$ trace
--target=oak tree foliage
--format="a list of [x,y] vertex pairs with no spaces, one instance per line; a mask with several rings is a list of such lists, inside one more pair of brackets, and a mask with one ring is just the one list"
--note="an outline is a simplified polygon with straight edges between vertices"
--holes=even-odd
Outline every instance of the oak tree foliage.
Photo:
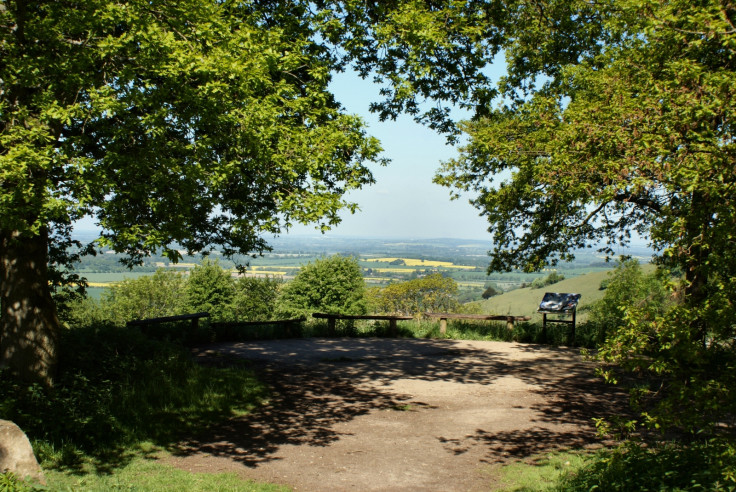
[[219,248],[227,254],[260,252],[268,247],[264,235],[281,232],[292,223],[315,223],[324,229],[339,222],[338,211],[356,207],[344,199],[345,193],[373,181],[365,162],[379,159],[379,144],[366,134],[361,119],[345,113],[328,89],[331,71],[340,63],[315,28],[313,6],[297,2],[217,1],[212,0],[40,1],[3,0],[0,4],[0,297],[3,310],[0,322],[0,363],[29,379],[50,381],[56,357],[57,319],[48,290],[48,259],[64,262],[69,258],[49,258],[55,241],[70,241],[71,225],[80,218],[92,217],[104,230],[96,245],[127,253],[131,265],[155,250],[177,261],[181,249],[194,252]]
[[[650,241],[659,265],[675,275],[669,287],[675,303],[655,318],[630,310],[622,329],[610,335],[600,358],[638,372],[661,376],[664,386],[639,392],[657,396],[660,410],[644,409],[643,422],[652,427],[672,425],[695,432],[736,410],[734,347],[736,282],[736,144],[733,125],[736,106],[736,5],[730,0],[609,0],[595,3],[587,0],[466,0],[450,1],[414,0],[405,2],[338,2],[330,32],[345,45],[348,59],[361,73],[382,82],[384,99],[374,107],[386,119],[405,111],[454,138],[462,131],[465,140],[458,157],[443,164],[434,180],[452,189],[454,194],[471,193],[473,203],[488,221],[493,241],[489,269],[537,271],[574,257],[574,250],[598,243],[608,255],[637,235]],[[472,116],[459,124],[450,119],[453,104],[471,110]],[[492,81],[488,66],[505,58],[507,75]]]

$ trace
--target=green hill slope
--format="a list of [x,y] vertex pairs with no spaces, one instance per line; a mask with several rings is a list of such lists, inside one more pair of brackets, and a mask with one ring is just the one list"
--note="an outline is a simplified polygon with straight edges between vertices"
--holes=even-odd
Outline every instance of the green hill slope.
[[488,314],[523,316],[527,315],[532,316],[532,322],[541,321],[542,316],[536,312],[545,292],[574,293],[582,294],[578,308],[578,320],[583,321],[587,314],[587,310],[592,304],[603,296],[605,291],[599,289],[602,281],[608,278],[608,271],[603,271],[577,276],[539,289],[523,288],[514,290],[478,303],[481,307],[481,313]]

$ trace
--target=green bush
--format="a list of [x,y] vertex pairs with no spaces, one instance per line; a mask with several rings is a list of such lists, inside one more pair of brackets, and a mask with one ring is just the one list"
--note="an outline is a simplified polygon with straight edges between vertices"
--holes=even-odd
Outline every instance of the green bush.
[[280,318],[291,318],[301,316],[310,317],[312,313],[319,312],[348,315],[362,315],[367,313],[367,305],[365,295],[365,285],[357,258],[337,256],[326,257],[304,265],[294,279],[283,287],[278,303],[276,316]]
[[268,320],[274,319],[279,293],[283,285],[283,281],[279,279],[266,277],[265,278],[241,277],[235,282],[235,293],[233,299],[233,306],[234,320],[239,321],[245,321]]
[[235,318],[234,306],[233,302],[235,298],[235,282],[229,271],[224,270],[217,261],[206,260],[191,270],[183,289],[183,301],[181,307],[182,312],[189,313],[208,312],[212,321],[229,321]]
[[612,424],[611,429],[623,435],[644,430],[654,430],[671,435],[700,436],[720,436],[731,429],[720,422],[731,421],[736,413],[736,353],[733,349],[734,329],[733,281],[714,274],[702,288],[708,291],[707,299],[694,300],[690,284],[684,279],[660,272],[646,276],[635,261],[629,260],[620,263],[607,286],[605,296],[591,311],[591,320],[599,325],[599,344],[596,358],[603,363],[599,371],[609,382],[620,383],[629,389],[633,406],[640,416],[636,419]]
[[[208,312],[212,321],[236,321],[269,320],[273,318],[282,281],[271,278],[255,278],[243,277],[236,280],[216,262],[205,261],[202,265],[195,267],[187,277],[171,270],[159,269],[152,275],[126,280],[105,289],[99,301],[89,298],[76,299],[69,302],[61,315],[62,320],[69,326],[81,326],[103,324],[111,324],[123,327],[127,321],[201,312]],[[179,324],[157,327],[156,331],[163,333],[159,338],[182,339],[177,333],[185,325]],[[196,335],[197,340],[207,341],[207,337],[200,333]]]
[[488,299],[495,296],[503,294],[503,290],[498,287],[499,286],[493,285],[489,285],[483,292],[481,296],[484,299]]
[[371,305],[376,312],[388,314],[394,314],[418,317],[427,312],[456,312],[460,306],[456,298],[458,287],[456,280],[438,273],[434,273],[423,277],[403,282],[393,283],[383,288],[376,288],[370,289]]
[[592,459],[588,465],[563,479],[557,490],[565,491],[622,491],[639,490],[643,491],[726,490],[736,490],[736,448],[732,442],[721,440],[713,440],[688,444],[678,443],[662,443],[652,446],[644,446],[640,443],[630,442],[612,450],[601,451]]
[[143,276],[133,279],[127,279],[111,286],[104,290],[99,301],[89,298],[79,299],[69,304],[63,313],[62,320],[70,326],[84,326],[100,324],[113,324],[117,326],[125,326],[127,321],[180,314],[182,310],[181,300],[186,280],[181,274],[170,270],[159,269],[152,275]]
[[609,278],[601,283],[605,291],[604,297],[592,306],[589,317],[592,330],[596,331],[596,342],[601,343],[612,333],[625,324],[628,314],[636,310],[640,316],[651,320],[665,312],[672,303],[664,282],[661,273],[645,274],[638,261],[634,259],[620,260]]
[[547,276],[543,278],[538,278],[532,281],[530,285],[531,289],[539,289],[556,283],[561,281],[565,279],[565,276],[557,273],[558,272],[554,271]]

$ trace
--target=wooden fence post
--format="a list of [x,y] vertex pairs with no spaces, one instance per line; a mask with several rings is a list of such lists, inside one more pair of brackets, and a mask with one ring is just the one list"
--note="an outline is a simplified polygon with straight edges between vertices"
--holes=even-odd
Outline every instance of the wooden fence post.
[[397,323],[396,319],[390,319],[389,322],[389,326],[390,336],[392,337],[396,337],[397,335]]

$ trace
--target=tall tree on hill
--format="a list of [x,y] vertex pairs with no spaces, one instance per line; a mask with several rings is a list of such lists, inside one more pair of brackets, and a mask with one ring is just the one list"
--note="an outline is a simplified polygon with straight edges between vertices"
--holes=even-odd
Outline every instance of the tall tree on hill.
[[82,217],[93,216],[104,231],[98,245],[128,253],[131,264],[153,251],[161,251],[174,261],[180,257],[177,247],[193,252],[219,246],[227,253],[261,251],[268,247],[262,235],[278,232],[293,222],[316,223],[325,228],[339,221],[338,210],[356,207],[343,199],[344,193],[373,181],[365,162],[376,159],[380,149],[376,141],[366,135],[360,118],[344,114],[326,87],[337,61],[314,33],[310,8],[297,2],[238,2],[207,0],[45,1],[0,0],[0,306],[0,364],[29,380],[52,381],[59,325],[49,290],[48,261],[64,266],[69,259],[61,245],[70,243],[71,224]]

